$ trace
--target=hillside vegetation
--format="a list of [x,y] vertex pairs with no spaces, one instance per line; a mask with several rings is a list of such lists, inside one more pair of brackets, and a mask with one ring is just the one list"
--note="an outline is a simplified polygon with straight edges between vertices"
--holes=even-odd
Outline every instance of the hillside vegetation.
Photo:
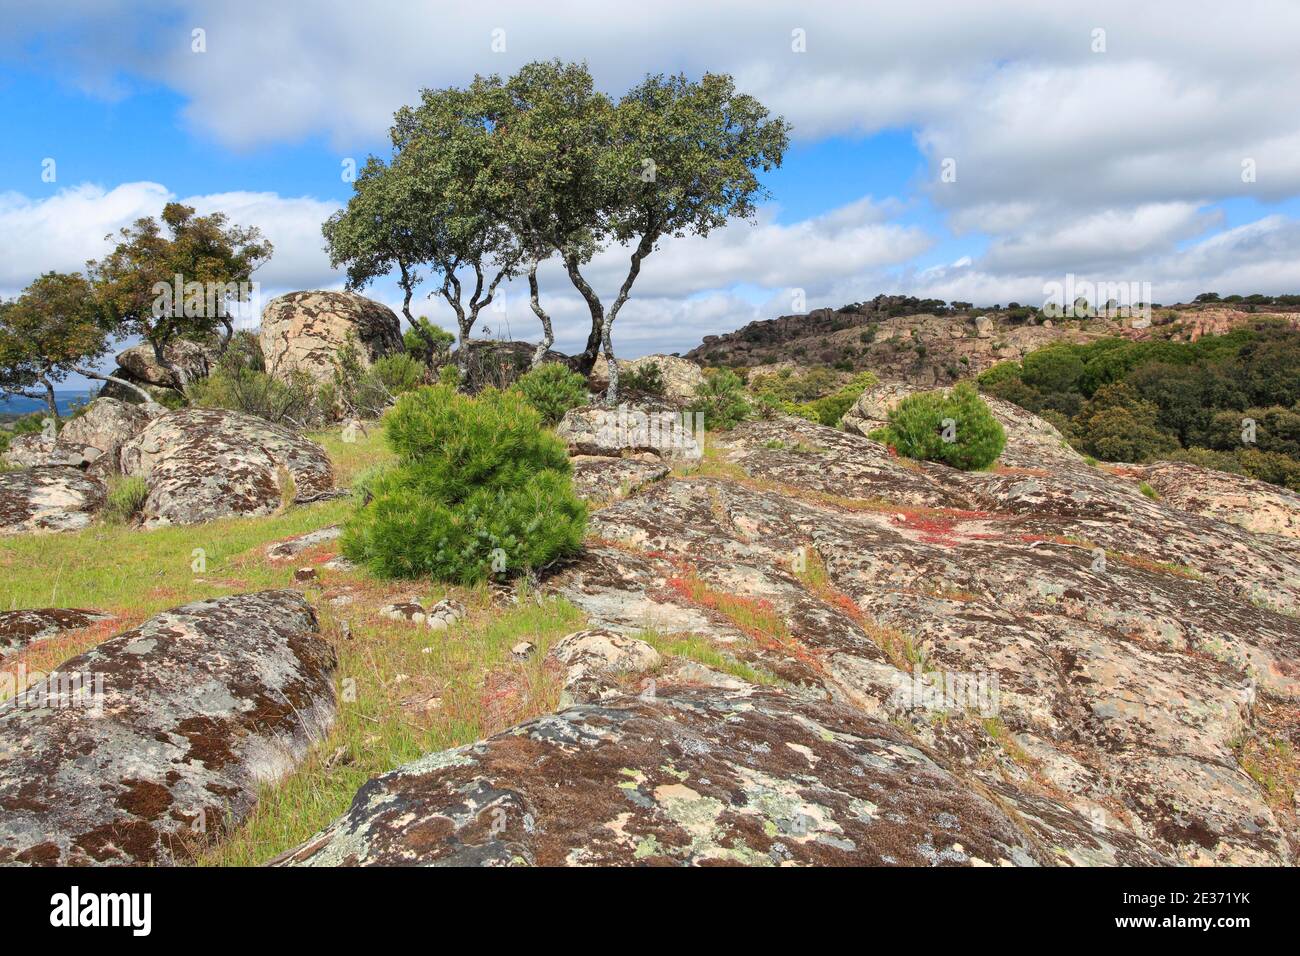
[[1084,344],[1059,343],[1033,352],[1020,361],[999,363],[978,376],[981,390],[1043,416],[1061,429],[1075,449],[1107,461],[1144,462],[1161,458],[1185,460],[1300,490],[1300,331],[1282,322],[1260,320],[1222,335],[1207,335],[1194,342],[1140,341],[1111,337]]

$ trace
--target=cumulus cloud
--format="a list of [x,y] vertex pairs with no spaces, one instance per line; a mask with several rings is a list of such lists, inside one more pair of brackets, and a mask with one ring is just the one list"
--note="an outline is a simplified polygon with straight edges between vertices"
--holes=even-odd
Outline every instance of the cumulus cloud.
[[177,200],[194,207],[201,215],[223,210],[234,224],[258,226],[276,248],[273,259],[254,276],[265,288],[284,290],[327,287],[340,281],[322,248],[321,223],[339,204],[307,197],[281,197],[274,193],[235,192],[179,197],[157,182],[124,183],[110,190],[90,183],[64,189],[45,199],[31,199],[17,192],[0,193],[0,293],[13,295],[44,271],[80,271],[88,259],[97,258],[111,250],[116,231],[143,217],[157,216],[167,202]]
[[[180,91],[189,99],[183,115],[193,129],[238,148],[326,133],[341,151],[382,138],[397,106],[412,101],[420,87],[463,83],[476,72],[509,72],[531,58],[587,59],[602,86],[617,93],[648,72],[724,70],[794,123],[798,138],[912,127],[935,170],[944,157],[958,160],[959,180],[936,192],[936,200],[956,208],[1026,197],[1073,195],[1081,204],[1188,200],[1246,194],[1272,200],[1300,189],[1300,89],[1295,81],[1294,37],[1300,33],[1300,7],[1285,0],[1248,0],[1230,5],[1186,4],[1185,0],[1095,0],[1087,4],[1044,4],[1030,0],[920,0],[904,5],[763,3],[723,0],[705,6],[686,0],[619,6],[600,0],[574,0],[562,12],[524,0],[452,6],[372,0],[361,16],[351,0],[271,4],[241,0],[214,6],[191,0],[141,0],[135,3],[75,3],[38,14],[15,14],[9,28],[9,51],[18,56],[34,34],[46,59],[82,82],[117,91],[121,67]],[[1241,161],[1257,162],[1257,182],[1241,182]],[[205,30],[206,53],[192,53],[192,30]],[[795,52],[794,31],[802,31],[805,52]],[[492,52],[496,29],[506,49]]]

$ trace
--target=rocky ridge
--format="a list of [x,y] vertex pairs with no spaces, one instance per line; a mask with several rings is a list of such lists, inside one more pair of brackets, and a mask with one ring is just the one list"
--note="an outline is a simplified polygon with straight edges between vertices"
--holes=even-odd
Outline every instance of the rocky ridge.
[[[595,511],[588,552],[546,582],[585,613],[591,628],[551,649],[566,679],[563,709],[473,745],[434,755],[370,781],[342,819],[280,861],[289,864],[851,863],[1005,865],[1288,864],[1297,856],[1295,808],[1282,805],[1238,763],[1236,748],[1261,706],[1295,716],[1300,686],[1300,553],[1287,536],[1254,533],[1210,514],[1144,495],[1133,480],[1085,463],[1045,421],[997,402],[1010,444],[998,469],[976,474],[905,460],[863,436],[785,417],[751,421],[722,436],[708,458]],[[866,426],[901,394],[887,387],[865,393],[850,416]],[[658,654],[657,642],[696,640],[711,648],[711,665]]]

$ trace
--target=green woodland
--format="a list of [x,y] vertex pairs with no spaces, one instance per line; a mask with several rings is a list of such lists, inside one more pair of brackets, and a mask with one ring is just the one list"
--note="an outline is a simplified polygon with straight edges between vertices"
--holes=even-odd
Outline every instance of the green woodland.
[[1028,354],[1022,361],[999,363],[977,377],[982,392],[1014,403],[1053,422],[1079,452],[1107,461],[1140,463],[1158,459],[1181,460],[1247,476],[1300,491],[1300,332],[1284,321],[1261,319],[1219,336],[1205,336],[1192,343],[1105,338],[1085,344],[1056,344]]

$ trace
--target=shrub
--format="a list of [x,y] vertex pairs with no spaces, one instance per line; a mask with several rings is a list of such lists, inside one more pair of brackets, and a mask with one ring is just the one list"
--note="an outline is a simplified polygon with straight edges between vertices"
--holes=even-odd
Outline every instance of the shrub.
[[944,463],[962,470],[984,469],[995,462],[1005,446],[1005,431],[970,383],[964,382],[953,387],[950,392],[934,391],[908,396],[891,411],[888,425],[874,433],[907,457]]
[[804,406],[812,413],[812,419],[828,427],[837,427],[844,414],[850,409],[865,390],[877,384],[879,379],[872,373],[864,372],[856,376],[850,381],[830,395],[820,398],[808,403]]
[[662,371],[658,362],[651,361],[621,372],[621,385],[629,390],[640,392],[651,395],[662,396],[665,392],[665,386],[662,376]]
[[587,404],[589,400],[585,377],[558,363],[545,363],[519,377],[513,386],[530,406],[538,412],[547,425],[553,426],[559,422],[568,410]]
[[429,368],[441,365],[446,361],[455,339],[454,335],[431,322],[427,317],[421,316],[415,322],[403,335],[403,344],[407,355]]
[[1159,429],[1156,423],[1159,410],[1155,404],[1141,399],[1131,387],[1123,383],[1101,386],[1074,419],[1077,440],[1084,451],[1106,461],[1142,462],[1165,456],[1179,447],[1175,437]]
[[696,398],[690,411],[703,413],[705,428],[715,430],[729,430],[750,415],[751,408],[744,394],[744,382],[730,369],[711,370],[706,376],[705,382],[696,387]]
[[101,513],[105,521],[115,524],[124,524],[133,522],[142,510],[148,495],[148,488],[143,478],[115,476],[110,480],[106,503]]
[[403,395],[385,421],[385,438],[398,457],[398,463],[365,481],[370,498],[349,519],[343,537],[343,553],[380,576],[410,578],[425,575],[460,584],[475,584],[497,571],[519,572],[543,567],[580,548],[586,524],[586,506],[573,494],[565,445],[542,427],[541,418],[520,392],[486,389],[475,399],[440,384]]
[[295,372],[284,382],[264,372],[240,367],[219,367],[206,378],[192,382],[188,394],[190,404],[200,407],[223,408],[259,417],[271,422],[300,429],[329,420],[332,416],[333,402],[328,394],[323,394],[314,379],[305,373]]

